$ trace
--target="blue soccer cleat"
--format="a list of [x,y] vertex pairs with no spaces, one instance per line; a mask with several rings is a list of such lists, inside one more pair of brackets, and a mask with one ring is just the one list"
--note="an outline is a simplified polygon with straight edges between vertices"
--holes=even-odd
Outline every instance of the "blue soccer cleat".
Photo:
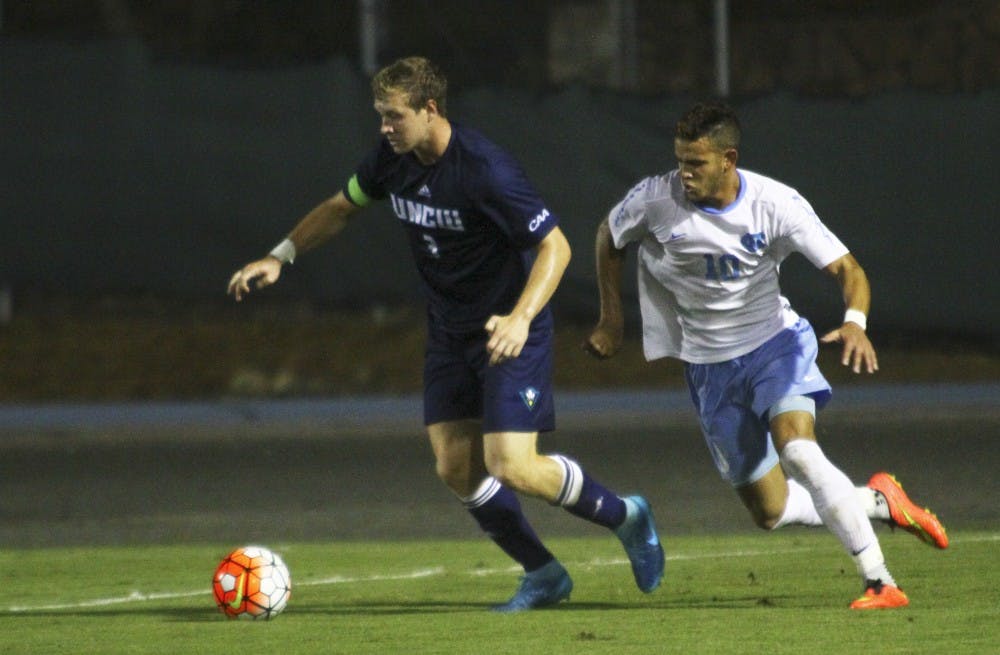
[[520,585],[514,595],[508,602],[492,607],[493,611],[504,613],[512,613],[554,605],[563,600],[568,599],[573,587],[573,583],[567,571],[556,559],[541,568],[525,574],[521,579]]
[[629,496],[624,499],[628,508],[627,518],[623,524],[614,530],[621,541],[629,558],[636,583],[639,589],[645,593],[650,593],[660,585],[665,567],[665,558],[664,551],[658,537],[649,504],[642,496]]

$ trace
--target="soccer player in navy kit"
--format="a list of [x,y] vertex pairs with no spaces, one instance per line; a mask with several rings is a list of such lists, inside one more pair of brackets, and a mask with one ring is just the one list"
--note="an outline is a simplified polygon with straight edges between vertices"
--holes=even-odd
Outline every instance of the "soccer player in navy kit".
[[515,491],[538,497],[616,532],[629,557],[637,586],[648,594],[660,584],[665,560],[647,501],[640,496],[620,497],[602,486],[567,456],[538,454],[537,433],[555,429],[551,382],[553,319],[548,304],[570,259],[570,249],[554,214],[547,209],[515,160],[479,133],[446,118],[446,79],[432,62],[416,56],[397,61],[378,72],[372,81],[375,109],[381,117],[381,139],[341,191],[312,210],[268,256],[248,264],[234,274],[227,289],[238,301],[251,290],[275,283],[283,265],[341,231],[348,218],[373,201],[388,198],[408,237],[427,300],[428,336],[424,369],[424,420],[436,460],[436,472],[499,547],[524,567],[525,574],[511,600],[493,609],[507,613],[551,605],[568,598],[573,584],[568,572],[544,546],[524,517]]

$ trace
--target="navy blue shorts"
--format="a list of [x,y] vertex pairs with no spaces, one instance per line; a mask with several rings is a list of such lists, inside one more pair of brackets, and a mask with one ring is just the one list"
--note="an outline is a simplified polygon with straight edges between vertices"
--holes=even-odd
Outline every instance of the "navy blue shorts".
[[424,367],[424,425],[466,419],[482,419],[484,433],[499,432],[542,432],[555,430],[555,419],[552,386],[553,330],[551,325],[533,326],[520,356],[490,367],[486,346],[488,335],[485,330],[464,334],[453,334],[437,328],[430,322]]

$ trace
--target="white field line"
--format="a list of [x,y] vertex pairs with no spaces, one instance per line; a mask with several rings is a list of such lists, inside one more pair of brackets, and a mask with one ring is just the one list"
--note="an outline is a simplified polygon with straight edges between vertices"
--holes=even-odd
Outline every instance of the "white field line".
[[[135,591],[123,596],[91,599],[76,602],[42,605],[22,605],[0,608],[1,613],[24,613],[95,608],[131,603],[179,599],[211,595],[210,588],[196,591],[147,593]],[[447,573],[445,567],[433,567],[396,574],[380,574],[365,576],[334,576],[298,582],[293,586],[304,587],[388,581],[405,581],[437,576]],[[695,554],[667,555],[667,561],[681,561],[725,558],[770,556],[808,552],[816,549],[803,547],[791,549],[775,550],[771,549],[743,550]],[[587,562],[572,563],[571,567],[593,568],[626,565],[629,561],[624,558],[596,558]],[[476,577],[521,572],[521,566],[477,569],[463,572]],[[1000,534],[988,534],[956,540],[958,544],[965,543],[1000,541]]]
[[[137,602],[177,599],[211,595],[211,588],[198,591],[147,593],[134,591],[124,596],[86,600],[73,603],[67,603],[31,606],[13,606],[1,609],[0,612],[17,613],[92,608]],[[346,576],[335,576],[327,578],[297,583],[293,586],[301,587],[368,582],[410,580],[444,574],[444,568],[438,567],[429,569],[423,569],[401,574],[388,574],[352,577]]]

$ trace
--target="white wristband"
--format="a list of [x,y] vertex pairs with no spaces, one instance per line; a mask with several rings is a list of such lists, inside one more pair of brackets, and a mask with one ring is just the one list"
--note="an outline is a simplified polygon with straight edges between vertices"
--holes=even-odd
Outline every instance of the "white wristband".
[[293,263],[296,256],[296,248],[294,244],[290,239],[286,238],[271,250],[269,254],[279,260],[282,264],[289,263]]
[[845,312],[843,322],[852,322],[860,326],[865,331],[867,327],[867,318],[864,312],[854,309],[847,309]]

